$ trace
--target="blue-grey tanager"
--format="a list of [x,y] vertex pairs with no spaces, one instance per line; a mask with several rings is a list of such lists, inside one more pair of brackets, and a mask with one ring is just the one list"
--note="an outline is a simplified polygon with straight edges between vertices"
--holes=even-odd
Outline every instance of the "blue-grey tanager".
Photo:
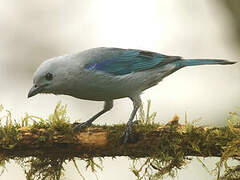
[[141,104],[141,100],[140,96],[143,91],[157,84],[165,77],[178,70],[186,66],[222,64],[223,65],[236,63],[230,61],[215,59],[183,59],[178,56],[170,56],[148,51],[133,49],[109,48],[102,47],[86,50],[79,53],[66,55],[50,59],[42,63],[36,71],[33,78],[33,86],[29,92],[28,97],[31,97],[37,94],[42,93],[63,94],[86,100],[105,101],[103,110],[98,113],[85,122],[77,125],[73,129],[74,132],[91,125],[94,120],[109,110],[113,107],[113,100],[121,98],[128,97],[133,101],[133,109],[127,124],[126,129],[121,138],[122,143],[133,142],[135,138],[132,132],[132,126],[134,117],[138,109]]

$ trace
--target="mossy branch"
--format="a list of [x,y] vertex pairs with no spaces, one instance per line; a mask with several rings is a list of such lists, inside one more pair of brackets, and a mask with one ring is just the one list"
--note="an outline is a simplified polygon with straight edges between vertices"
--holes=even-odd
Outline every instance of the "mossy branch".
[[[135,125],[135,132],[138,138],[137,143],[123,145],[119,144],[119,140],[120,136],[125,129],[125,125],[105,126],[97,126],[88,128],[81,132],[74,134],[71,131],[71,125],[66,123],[59,127],[51,128],[47,126],[39,128],[33,127],[12,127],[12,133],[2,134],[0,145],[0,156],[11,157],[25,157],[32,156],[39,157],[43,156],[72,158],[75,157],[96,157],[115,156],[146,157],[161,157],[192,156],[204,156],[202,157],[216,156],[221,157],[230,143],[236,141],[240,141],[240,128],[213,128],[195,127],[191,125],[180,125],[176,119],[170,123],[164,126],[155,124],[149,125]],[[237,148],[237,151],[230,152],[232,157],[240,157],[240,148]],[[240,146],[240,144],[235,144],[235,146]]]
[[[54,179],[59,179],[63,169],[62,164],[67,160],[73,160],[75,163],[75,157],[85,160],[93,170],[96,165],[92,159],[94,157],[105,157],[128,156],[134,159],[144,157],[148,158],[138,170],[133,163],[132,172],[140,179],[142,178],[140,174],[143,168],[151,168],[157,171],[154,177],[161,177],[165,174],[174,175],[174,171],[185,165],[190,156],[213,157],[220,157],[220,161],[217,165],[218,170],[223,166],[226,168],[226,177],[240,177],[239,166],[232,167],[228,166],[227,161],[230,158],[239,159],[240,155],[240,116],[236,113],[230,113],[227,127],[217,128],[210,128],[197,126],[187,123],[183,125],[178,122],[179,119],[177,115],[167,125],[162,125],[154,123],[155,113],[149,114],[150,104],[149,100],[147,114],[140,108],[140,119],[139,123],[134,125],[134,130],[138,140],[136,143],[128,144],[120,144],[119,141],[121,135],[125,129],[125,124],[109,126],[94,126],[86,129],[78,133],[72,134],[72,124],[70,124],[69,119],[66,115],[66,106],[57,105],[53,114],[46,120],[38,117],[26,115],[20,123],[12,119],[11,113],[7,110],[7,114],[0,119],[1,124],[0,129],[0,165],[4,165],[10,159],[14,159],[23,167],[30,162],[30,169],[25,170],[27,179],[33,179],[34,176],[38,179],[50,176]],[[148,170],[144,169],[144,174],[153,177],[152,174],[148,174]],[[0,111],[4,110],[0,105]],[[220,174],[217,178],[220,179]]]

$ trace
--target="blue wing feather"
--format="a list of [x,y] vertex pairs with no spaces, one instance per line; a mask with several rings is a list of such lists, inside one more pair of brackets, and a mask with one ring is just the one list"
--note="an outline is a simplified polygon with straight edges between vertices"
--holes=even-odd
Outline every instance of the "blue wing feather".
[[134,72],[147,70],[162,65],[181,59],[180,57],[176,56],[168,56],[161,54],[148,51],[137,50],[133,49],[127,49],[123,51],[123,49],[120,50],[124,52],[120,54],[119,53],[115,56],[112,56],[108,58],[105,57],[105,58],[99,61],[88,64],[85,65],[85,69],[100,71],[111,74],[116,75],[123,75],[128,74]]

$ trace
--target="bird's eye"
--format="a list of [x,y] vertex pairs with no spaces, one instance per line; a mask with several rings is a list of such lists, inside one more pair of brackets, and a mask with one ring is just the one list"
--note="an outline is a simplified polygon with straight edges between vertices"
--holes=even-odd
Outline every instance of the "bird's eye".
[[45,76],[45,79],[49,81],[53,79],[53,74],[49,73],[48,72]]

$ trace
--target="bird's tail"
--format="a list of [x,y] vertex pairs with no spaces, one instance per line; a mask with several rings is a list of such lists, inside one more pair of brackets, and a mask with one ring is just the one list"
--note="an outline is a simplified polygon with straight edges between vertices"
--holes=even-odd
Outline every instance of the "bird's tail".
[[204,65],[213,65],[218,64],[222,65],[233,64],[237,62],[226,61],[228,60],[212,59],[183,59],[181,62],[182,66],[189,66]]

